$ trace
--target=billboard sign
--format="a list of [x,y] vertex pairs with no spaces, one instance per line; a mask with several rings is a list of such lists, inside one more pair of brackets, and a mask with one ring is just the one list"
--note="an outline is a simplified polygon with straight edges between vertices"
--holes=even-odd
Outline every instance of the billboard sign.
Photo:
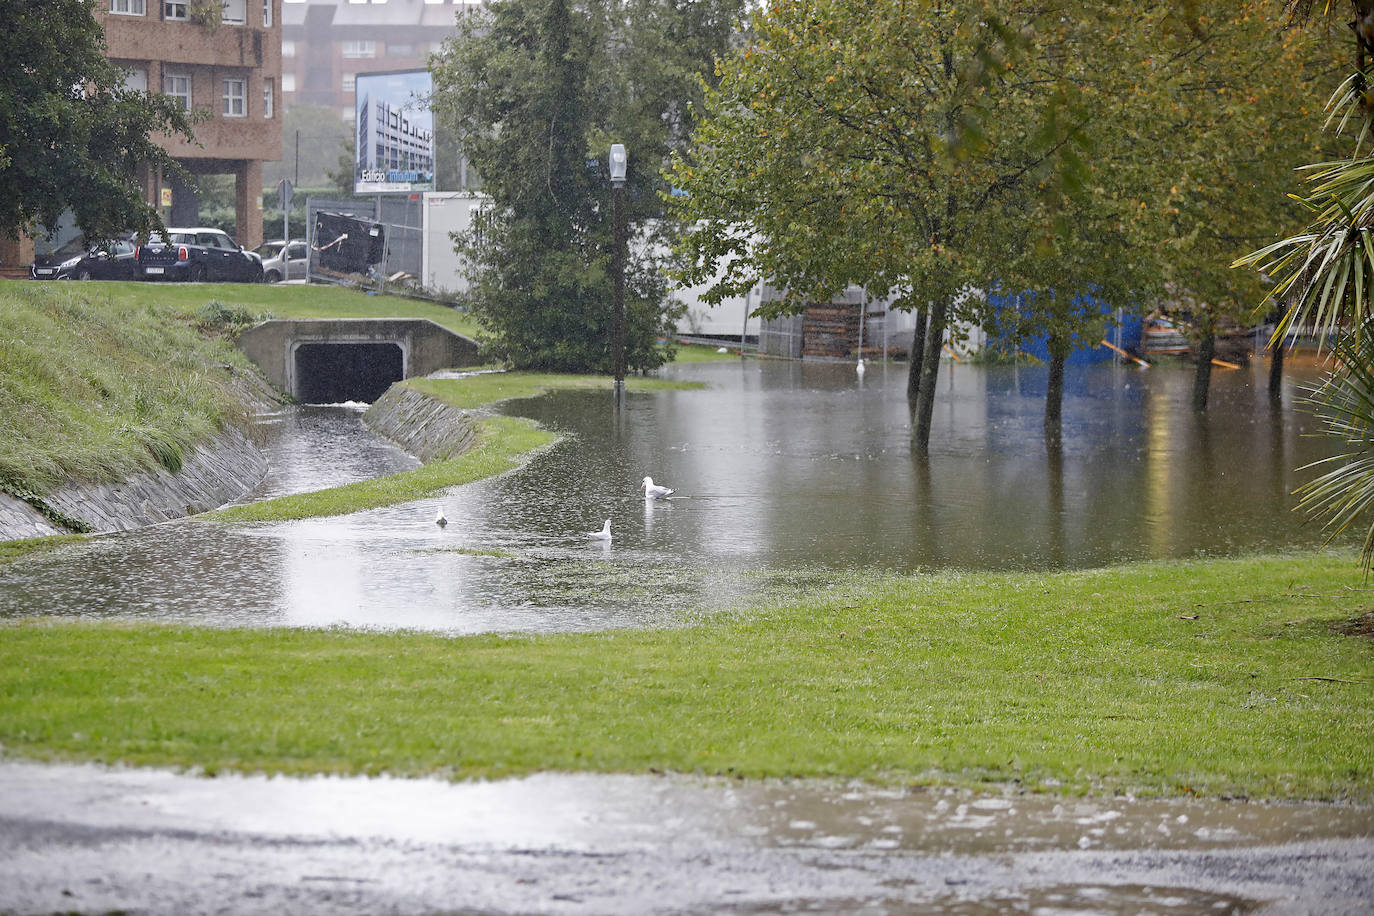
[[428,100],[433,89],[429,71],[404,71],[385,73],[359,73],[356,78],[355,127],[356,148],[354,193],[359,195],[385,193],[410,193],[434,189],[434,118]]

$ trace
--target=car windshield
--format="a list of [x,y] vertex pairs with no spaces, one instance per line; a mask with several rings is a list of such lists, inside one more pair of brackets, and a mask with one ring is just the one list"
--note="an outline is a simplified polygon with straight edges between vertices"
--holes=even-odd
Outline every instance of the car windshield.
[[84,237],[79,236],[46,253],[39,252],[40,257],[65,260],[74,257],[78,257],[86,253],[87,249]]
[[279,254],[284,244],[281,240],[273,242],[268,242],[261,245],[254,251],[265,259],[274,258]]

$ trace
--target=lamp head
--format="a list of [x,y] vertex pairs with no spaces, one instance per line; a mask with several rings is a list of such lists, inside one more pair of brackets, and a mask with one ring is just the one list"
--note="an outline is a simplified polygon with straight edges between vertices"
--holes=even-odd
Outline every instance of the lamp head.
[[611,144],[609,158],[610,176],[613,186],[621,186],[625,182],[628,158],[624,144]]

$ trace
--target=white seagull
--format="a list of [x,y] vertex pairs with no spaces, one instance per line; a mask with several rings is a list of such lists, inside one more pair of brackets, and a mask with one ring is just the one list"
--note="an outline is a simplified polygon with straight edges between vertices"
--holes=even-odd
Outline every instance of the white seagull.
[[856,372],[860,377],[864,375],[866,371],[865,363],[862,357],[857,361]]
[[442,507],[440,507],[434,520],[436,525],[442,528],[447,525],[447,520],[444,514]]
[[641,486],[645,494],[645,498],[666,498],[675,491],[670,488],[654,484],[651,477],[646,476],[643,481]]
[[612,540],[610,528],[610,521],[608,518],[600,531],[588,532],[585,537],[594,540],[608,542]]

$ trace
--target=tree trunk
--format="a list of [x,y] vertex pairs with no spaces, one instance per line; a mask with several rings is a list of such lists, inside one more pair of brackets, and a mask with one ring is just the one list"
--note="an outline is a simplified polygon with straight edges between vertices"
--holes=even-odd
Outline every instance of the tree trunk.
[[1052,333],[1047,341],[1050,358],[1044,421],[1044,425],[1047,435],[1057,437],[1062,426],[1062,410],[1064,371],[1066,356],[1064,342]]
[[1275,404],[1281,403],[1282,397],[1282,382],[1285,351],[1282,340],[1271,349],[1271,360],[1269,369],[1268,392],[1270,400]]
[[1195,381],[1193,392],[1193,410],[1198,411],[1206,411],[1208,402],[1211,370],[1215,344],[1215,333],[1208,332],[1201,340],[1199,344]]
[[926,331],[924,353],[922,360],[916,411],[916,421],[913,433],[913,451],[920,456],[927,456],[929,452],[929,443],[937,378],[948,311],[948,302],[938,301],[930,307],[929,323]]
[[928,310],[919,308],[916,313],[916,322],[909,354],[909,370],[907,386],[907,395],[909,403],[915,404],[918,398],[919,384],[923,360],[928,320]]
[[1065,495],[1062,440],[1058,435],[1046,436],[1048,517],[1049,535],[1048,540],[1049,558],[1055,569],[1065,566],[1067,555],[1067,541],[1065,527]]

